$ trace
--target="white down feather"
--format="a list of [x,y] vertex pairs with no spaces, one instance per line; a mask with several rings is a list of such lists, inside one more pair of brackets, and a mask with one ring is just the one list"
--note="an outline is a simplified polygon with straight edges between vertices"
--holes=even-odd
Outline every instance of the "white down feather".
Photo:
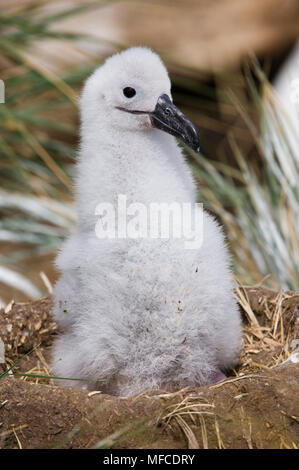
[[[62,276],[54,288],[54,316],[62,331],[54,346],[53,372],[60,377],[85,378],[89,381],[58,381],[66,386],[96,388],[108,393],[126,396],[155,388],[171,389],[175,386],[202,385],[214,382],[219,372],[237,363],[241,341],[240,315],[233,294],[234,282],[230,266],[230,260],[222,229],[211,215],[204,211],[204,233],[203,244],[198,250],[186,249],[182,240],[173,238],[166,239],[98,239],[95,233],[96,216],[95,209],[100,202],[110,202],[115,205],[119,194],[126,195],[128,203],[139,202],[148,206],[153,202],[196,202],[196,186],[181,150],[173,136],[151,127],[148,116],[120,112],[115,106],[153,110],[161,93],[170,96],[170,81],[165,67],[158,56],[147,48],[131,48],[108,59],[86,82],[81,99],[81,142],[78,158],[75,190],[78,213],[77,230],[64,244],[56,262]],[[134,87],[138,93],[130,100],[123,96],[122,89],[127,86]]]

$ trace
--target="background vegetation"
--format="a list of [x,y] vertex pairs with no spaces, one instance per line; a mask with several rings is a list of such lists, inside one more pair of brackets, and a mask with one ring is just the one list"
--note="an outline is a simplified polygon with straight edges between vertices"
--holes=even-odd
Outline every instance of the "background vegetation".
[[[93,8],[97,2],[76,5],[59,12],[44,12],[42,2],[27,2],[15,8],[2,8],[0,27],[0,77],[6,84],[5,104],[0,104],[0,182],[0,234],[1,246],[0,267],[1,297],[6,303],[13,295],[22,298],[36,298],[50,289],[56,275],[51,264],[62,241],[73,228],[76,216],[72,200],[72,176],[77,144],[78,120],[77,95],[85,79],[106,56],[90,56],[88,61],[56,73],[28,54],[31,43],[49,40],[79,48],[82,41],[96,41],[92,36],[65,32],[53,32],[52,25],[71,15],[79,15],[86,9]],[[243,284],[262,284],[279,289],[299,289],[299,244],[298,237],[299,215],[299,163],[291,148],[281,122],[283,111],[267,78],[267,69],[251,58],[242,72],[213,74],[176,64],[167,55],[166,51],[160,51],[171,72],[174,100],[202,131],[203,155],[185,149],[199,184],[199,198],[224,224],[231,251],[237,280]],[[112,44],[116,51],[127,45]],[[226,125],[231,115],[235,117]]]

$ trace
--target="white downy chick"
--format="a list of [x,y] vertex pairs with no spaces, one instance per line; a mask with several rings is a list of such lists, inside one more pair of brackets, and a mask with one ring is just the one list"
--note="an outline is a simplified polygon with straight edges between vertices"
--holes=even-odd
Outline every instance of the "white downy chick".
[[112,56],[87,79],[81,98],[81,142],[77,165],[76,186],[76,201],[78,212],[77,231],[65,242],[57,259],[57,265],[62,274],[54,289],[54,315],[63,333],[55,341],[53,352],[53,372],[58,377],[81,378],[87,381],[57,381],[61,385],[101,390],[106,393],[128,396],[155,388],[170,389],[192,385],[204,385],[217,381],[224,370],[237,363],[241,342],[241,325],[239,311],[233,294],[234,282],[230,267],[230,259],[222,231],[215,219],[205,211],[203,217],[203,244],[197,249],[186,248],[183,238],[125,238],[123,232],[117,238],[98,238],[94,230],[99,218],[95,212],[99,203],[110,203],[117,210],[120,195],[127,197],[127,206],[135,202],[148,208],[151,203],[189,203],[194,207],[196,200],[196,185],[174,135],[194,149],[200,149],[197,130],[172,103],[168,73],[160,58],[148,48],[136,47]]

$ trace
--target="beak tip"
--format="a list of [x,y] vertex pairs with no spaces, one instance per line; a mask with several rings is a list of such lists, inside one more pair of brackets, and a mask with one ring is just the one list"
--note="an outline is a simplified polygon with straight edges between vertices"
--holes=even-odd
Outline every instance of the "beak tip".
[[198,152],[200,152],[200,142],[199,135],[198,131],[194,128],[195,131],[193,136],[191,138],[190,137],[186,143],[190,146],[188,147],[191,147],[193,151]]

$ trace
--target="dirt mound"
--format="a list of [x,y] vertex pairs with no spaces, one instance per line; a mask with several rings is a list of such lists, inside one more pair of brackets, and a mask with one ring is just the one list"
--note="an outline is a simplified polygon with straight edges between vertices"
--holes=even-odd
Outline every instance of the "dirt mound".
[[57,330],[51,316],[51,299],[47,298],[28,304],[11,304],[0,312],[0,337],[4,343],[6,364],[2,366],[3,373],[0,377],[0,448],[62,448],[88,448],[92,447],[141,448],[297,448],[299,443],[299,396],[298,392],[299,368],[292,360],[298,341],[299,320],[298,316],[299,294],[291,292],[276,292],[264,289],[238,288],[237,294],[244,317],[244,345],[239,368],[225,381],[209,387],[189,388],[172,393],[154,392],[127,399],[105,395],[98,392],[75,391],[54,386],[50,374],[50,347]]

